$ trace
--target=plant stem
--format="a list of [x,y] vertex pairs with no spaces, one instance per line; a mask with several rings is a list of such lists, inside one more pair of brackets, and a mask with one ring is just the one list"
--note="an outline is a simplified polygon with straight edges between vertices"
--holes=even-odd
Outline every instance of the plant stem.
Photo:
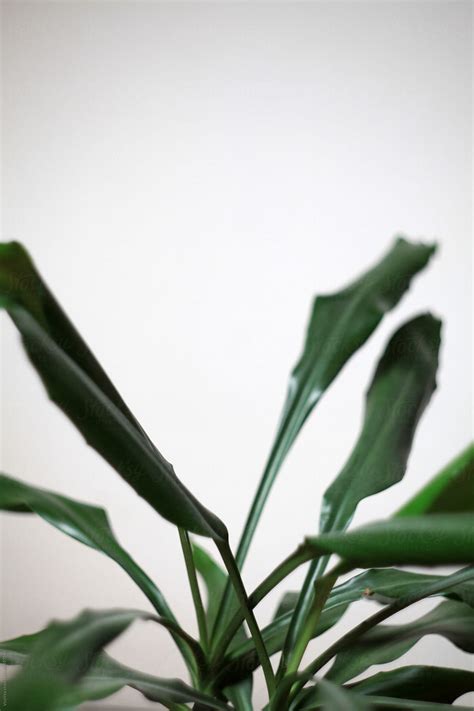
[[293,651],[288,661],[287,668],[287,673],[292,673],[297,671],[307,647],[319,622],[322,611],[330,593],[340,575],[348,570],[348,566],[340,562],[333,570],[317,580],[314,586],[313,600],[300,634],[296,641]]
[[242,614],[246,621],[253,639],[258,656],[264,675],[270,700],[275,690],[275,679],[273,670],[271,664],[261,633],[254,615],[234,557],[227,541],[215,541],[228,573],[230,579],[241,606]]
[[[302,544],[276,568],[272,571],[252,593],[248,598],[248,605],[251,610],[275,587],[285,578],[297,568],[315,556],[315,551]],[[231,619],[220,638],[217,642],[212,659],[211,665],[219,662],[243,621],[244,617],[242,610],[238,610]]]
[[181,545],[183,552],[187,573],[196,614],[201,644],[205,653],[207,653],[209,646],[207,623],[206,617],[196,573],[192,551],[188,532],[180,528],[179,533]]
[[293,699],[305,683],[305,679],[311,678],[328,662],[337,654],[348,647],[361,636],[381,622],[413,604],[425,598],[436,594],[465,581],[474,578],[474,564],[460,570],[455,573],[429,585],[423,584],[416,587],[414,591],[398,599],[380,610],[353,628],[328,648],[302,671],[303,681],[297,682],[292,693]]

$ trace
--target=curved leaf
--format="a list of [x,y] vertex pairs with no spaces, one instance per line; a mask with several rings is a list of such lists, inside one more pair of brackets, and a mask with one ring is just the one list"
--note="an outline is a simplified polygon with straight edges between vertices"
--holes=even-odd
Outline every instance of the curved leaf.
[[[418,422],[436,386],[436,377],[440,339],[440,322],[429,314],[409,320],[392,336],[377,367],[366,397],[365,416],[361,433],[347,462],[340,473],[324,494],[320,520],[320,533],[344,530],[349,524],[360,501],[388,488],[401,480],[405,474],[408,458]],[[324,571],[329,558],[323,558],[312,562],[306,577],[287,636],[280,666],[280,674],[283,672],[306,622],[316,580]]]
[[[64,533],[86,545],[105,554],[120,565],[129,575],[145,594],[158,614],[177,624],[176,619],[161,592],[150,578],[120,545],[113,534],[106,512],[101,508],[76,501],[44,489],[37,488],[0,473],[0,509],[12,512],[35,513]],[[180,637],[172,635],[188,664],[192,664],[189,650]]]
[[172,467],[150,442],[87,347],[65,315],[42,280],[24,248],[17,243],[0,244],[0,306],[6,309],[20,332],[26,352],[41,378],[50,397],[63,411],[83,435],[88,443],[162,516],[178,526],[202,535],[221,540],[228,538],[226,528],[216,516],[203,507],[177,478]]
[[474,528],[471,514],[434,514],[429,516],[395,518],[370,524],[348,532],[338,532],[323,534],[315,538],[305,540],[306,544],[314,549],[315,555],[334,553],[360,567],[399,565],[435,565],[468,564],[474,562]]
[[405,653],[425,635],[436,634],[443,636],[464,651],[474,653],[474,610],[466,604],[453,601],[445,601],[427,614],[415,621],[400,625],[380,625],[367,632],[348,648],[337,655],[333,665],[327,674],[327,678],[338,683],[343,683],[355,677],[373,665],[391,662]]
[[400,237],[391,249],[379,263],[346,288],[334,294],[316,297],[313,306],[302,354],[291,374],[287,396],[278,430],[253,504],[246,523],[236,556],[237,562],[241,566],[245,558],[262,510],[281,465],[305,421],[317,403],[344,365],[358,348],[362,346],[388,311],[396,305],[408,288],[413,277],[425,267],[435,250],[435,246],[409,242]]
[[[228,708],[224,703],[197,691],[178,679],[162,679],[133,669],[121,664],[102,651],[84,672],[84,676],[77,684],[69,685],[59,696],[60,702],[58,708],[65,709],[73,708],[81,703],[105,698],[127,685],[137,690],[150,700],[159,702],[163,704],[201,702],[213,709],[224,709]],[[53,663],[56,664],[56,654],[60,655],[59,666],[63,665],[62,653],[56,641],[52,644],[49,627],[39,632],[0,643],[0,653],[4,664],[25,665],[25,669],[35,667],[43,677],[46,670],[48,679],[50,662],[41,663],[40,651],[56,645],[52,651]],[[85,612],[70,623],[59,623],[63,629],[57,637],[62,645],[61,634],[65,640],[72,639],[75,633],[82,634],[82,625],[89,627],[102,625],[104,617],[108,619],[117,613],[133,614],[157,621],[155,617],[132,611],[111,611],[106,613],[94,612]],[[47,682],[45,686],[47,695]]]
[[408,502],[398,511],[397,516],[408,516],[438,513],[457,513],[474,512],[474,444],[471,444],[426,485]]
[[342,687],[332,683],[322,678],[317,686],[321,703],[321,708],[325,711],[372,711],[373,707],[368,698],[359,698],[357,694],[353,693]]
[[349,687],[355,691],[362,694],[428,701],[440,703],[451,703],[461,696],[474,690],[474,671],[459,669],[430,666],[407,666],[386,672],[380,672]]
[[[386,605],[410,593],[418,587],[426,588],[431,583],[440,582],[446,577],[446,589],[436,594],[447,598],[464,602],[474,607],[474,580],[457,584],[453,587],[449,576],[426,575],[395,569],[371,569],[363,572],[351,578],[333,589],[326,603],[314,634],[315,638],[337,624],[351,603],[362,600],[372,600]],[[282,613],[275,616],[271,623],[261,631],[269,655],[275,654],[282,649],[294,608],[292,604],[297,597],[297,593],[286,593],[278,609]],[[248,640],[232,648],[220,674],[220,683],[224,680],[236,680],[242,677],[242,671],[256,670],[259,663],[252,640]]]
[[31,711],[53,711],[62,707],[62,702],[68,693],[72,691],[79,680],[86,674],[103,647],[109,643],[119,635],[136,619],[150,619],[152,615],[134,610],[115,610],[96,612],[86,610],[73,620],[66,622],[53,621],[41,634],[33,636],[34,644],[22,670],[6,684],[6,694],[8,701],[8,708],[12,711],[23,711],[27,708]]

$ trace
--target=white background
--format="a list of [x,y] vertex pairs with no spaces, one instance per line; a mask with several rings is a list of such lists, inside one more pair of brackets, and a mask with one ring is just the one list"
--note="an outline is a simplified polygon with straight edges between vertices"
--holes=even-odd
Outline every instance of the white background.
[[[312,416],[284,466],[263,517],[243,576],[250,589],[318,523],[320,496],[345,460],[360,425],[364,392],[385,340],[400,321],[429,307],[444,320],[439,388],[421,423],[404,482],[360,506],[355,523],[388,515],[469,441],[471,429],[470,349],[471,309],[470,202],[471,198],[470,4],[454,2],[350,3],[221,3],[3,3],[3,239],[24,241],[51,287],[147,430],[191,491],[226,521],[235,544],[270,445],[285,392],[287,375],[299,354],[312,296],[339,288],[380,257],[396,232],[438,241],[441,249],[431,267],[346,368]],[[82,440],[73,427],[49,401],[22,351],[12,325],[3,317],[3,395],[2,468],[12,475],[106,507],[120,541],[159,583],[184,627],[196,630],[175,528],[159,518]],[[39,630],[52,616],[71,617],[84,607],[147,607],[146,600],[115,564],[31,517],[9,516],[3,522],[2,637]],[[139,624],[114,646],[116,657],[163,676],[182,674],[181,664],[165,632]],[[434,636],[419,643],[406,658],[411,662],[468,666],[467,657]],[[117,704],[147,706],[139,695],[129,690],[113,699]],[[267,621],[279,597],[276,593],[257,609],[258,619]],[[344,619],[342,629],[370,611],[364,604]],[[254,705],[264,704],[263,685],[259,683]]]

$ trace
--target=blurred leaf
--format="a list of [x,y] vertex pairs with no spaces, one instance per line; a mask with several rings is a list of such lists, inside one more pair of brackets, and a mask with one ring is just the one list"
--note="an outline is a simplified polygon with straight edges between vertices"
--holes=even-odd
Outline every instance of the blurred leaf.
[[426,485],[398,512],[396,516],[410,516],[423,514],[444,513],[457,513],[474,512],[474,444],[471,444]]
[[443,636],[464,651],[474,653],[474,610],[466,604],[453,601],[445,601],[427,614],[415,621],[399,625],[379,625],[367,632],[349,647],[337,655],[333,665],[327,674],[327,678],[338,683],[343,683],[355,677],[373,665],[391,662],[407,652],[425,635],[436,634]]
[[440,703],[451,703],[461,696],[474,690],[474,671],[459,669],[430,666],[408,666],[385,672],[380,672],[349,687],[355,691],[362,694],[428,701]]
[[435,565],[466,564],[474,562],[474,528],[471,514],[435,514],[428,516],[394,518],[366,525],[352,531],[328,533],[306,540],[306,544],[314,549],[315,555],[334,553],[360,567],[379,567],[393,565]]

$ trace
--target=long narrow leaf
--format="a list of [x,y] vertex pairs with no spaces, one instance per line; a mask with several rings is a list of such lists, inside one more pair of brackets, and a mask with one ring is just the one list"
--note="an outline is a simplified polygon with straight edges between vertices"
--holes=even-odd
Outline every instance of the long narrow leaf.
[[53,621],[40,636],[36,636],[32,650],[22,670],[6,684],[5,693],[8,703],[8,708],[13,711],[54,711],[63,706],[63,701],[67,694],[73,692],[75,686],[87,672],[103,648],[120,634],[136,619],[150,619],[150,614],[131,610],[112,610],[99,612],[85,611],[71,621],[65,622]]
[[370,524],[348,532],[337,532],[324,534],[312,539],[307,539],[306,545],[314,549],[315,556],[334,553],[349,561],[358,567],[379,567],[393,565],[442,565],[474,563],[474,528],[471,514],[435,514],[428,516],[395,518]]
[[[351,603],[364,600],[375,601],[382,604],[388,604],[406,595],[419,587],[426,587],[433,583],[441,583],[446,578],[446,588],[437,594],[450,599],[464,602],[474,607],[474,581],[468,581],[452,586],[448,576],[427,575],[394,569],[372,569],[355,576],[333,589],[326,603],[318,625],[314,633],[315,638],[337,624]],[[269,625],[262,629],[262,634],[268,653],[272,655],[281,651],[294,609],[295,594],[287,593],[278,609],[280,612]],[[260,665],[251,639],[231,648],[220,675],[220,684],[224,681],[238,680],[242,675],[242,670],[254,670]]]
[[341,369],[357,349],[361,347],[378,325],[385,313],[395,306],[408,288],[413,277],[425,267],[435,250],[435,245],[410,243],[400,237],[381,261],[361,277],[343,290],[330,295],[318,296],[314,302],[303,351],[291,375],[287,396],[278,430],[255,498],[245,526],[236,557],[239,565],[243,564],[264,505],[281,465],[306,419]]
[[407,652],[425,635],[436,634],[443,636],[464,651],[474,653],[474,610],[466,604],[453,601],[445,601],[427,614],[415,621],[401,625],[380,625],[369,631],[347,649],[338,654],[333,665],[327,674],[328,678],[339,683],[343,683],[355,677],[373,665],[391,662]]
[[[228,708],[224,703],[196,690],[177,679],[164,679],[140,672],[117,662],[104,652],[101,652],[82,679],[72,689],[68,689],[61,698],[61,708],[72,708],[84,702],[102,699],[115,693],[125,686],[130,686],[143,694],[147,699],[167,705],[173,703],[205,703],[209,708],[222,710]],[[25,665],[35,649],[41,648],[47,641],[47,629],[37,633],[0,643],[0,652],[4,664]]]
[[[0,509],[12,512],[35,513],[64,533],[86,545],[105,554],[120,565],[129,575],[145,594],[158,614],[176,623],[176,619],[168,604],[155,584],[122,547],[115,537],[110,525],[107,514],[102,508],[85,504],[44,489],[37,488],[0,473]],[[188,648],[178,636],[172,635],[188,664],[192,664]]]
[[431,701],[438,703],[452,703],[461,696],[474,690],[474,671],[433,666],[406,666],[386,672],[380,672],[351,686],[352,689],[358,693],[369,695],[386,696],[398,698]]
[[177,478],[172,467],[151,443],[128,410],[114,388],[41,279],[26,251],[18,243],[0,244],[0,306],[6,309],[20,332],[26,352],[41,378],[50,397],[68,416],[92,447],[98,451],[135,490],[161,515],[176,525],[199,534],[221,540],[228,538],[225,526],[216,516],[203,507]]
[[[377,367],[366,397],[365,415],[362,430],[349,459],[336,479],[326,491],[323,498],[320,522],[320,533],[344,530],[349,524],[360,501],[390,487],[402,479],[406,470],[408,458],[418,422],[436,386],[436,377],[440,339],[440,322],[427,313],[407,322],[392,336]],[[324,571],[328,557],[315,561],[311,564],[300,595],[288,633],[280,665],[280,675],[284,671],[298,639],[302,635],[312,598],[315,581]]]
[[398,511],[397,516],[408,516],[438,513],[457,513],[474,512],[474,444],[471,444],[426,485],[408,502]]

